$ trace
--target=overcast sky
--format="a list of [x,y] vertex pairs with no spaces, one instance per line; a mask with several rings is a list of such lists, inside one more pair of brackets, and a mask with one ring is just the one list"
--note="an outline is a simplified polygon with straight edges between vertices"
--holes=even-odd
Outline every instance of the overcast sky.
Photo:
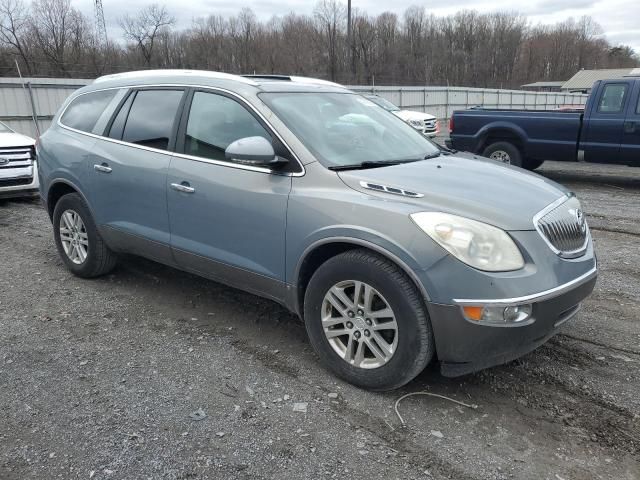
[[[614,44],[626,44],[632,46],[640,54],[640,0],[479,0],[426,0],[420,1],[410,0],[352,0],[352,5],[373,14],[389,10],[400,14],[410,5],[424,5],[428,12],[438,15],[447,15],[463,9],[474,9],[481,12],[502,11],[517,11],[526,15],[533,24],[542,23],[554,23],[572,17],[590,15],[602,26],[607,39]],[[165,4],[172,15],[176,17],[179,27],[186,27],[190,25],[193,18],[213,14],[234,15],[244,6],[251,7],[260,19],[267,19],[274,15],[283,15],[293,11],[297,13],[311,13],[316,1],[276,0],[235,1],[229,0],[156,0],[156,3]],[[103,0],[103,5],[107,27],[111,36],[120,36],[121,32],[116,19],[125,12],[133,13],[146,3],[140,0]],[[93,16],[93,0],[72,0],[73,4],[89,16]]]

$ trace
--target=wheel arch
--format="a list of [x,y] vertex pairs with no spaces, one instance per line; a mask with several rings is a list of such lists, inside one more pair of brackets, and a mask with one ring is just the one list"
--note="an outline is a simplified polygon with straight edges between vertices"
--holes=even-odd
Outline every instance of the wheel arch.
[[46,206],[50,219],[52,219],[56,204],[64,195],[71,193],[76,193],[80,195],[88,206],[89,205],[87,199],[77,186],[72,181],[62,178],[52,180],[47,191],[46,202]]
[[370,241],[351,237],[331,237],[316,241],[306,248],[296,266],[294,274],[295,297],[290,299],[294,311],[303,319],[304,305],[304,298],[309,281],[317,269],[329,259],[346,251],[354,249],[365,249],[382,256],[400,268],[418,288],[426,305],[430,298],[424,286],[408,263],[386,248]]
[[500,141],[504,141],[512,143],[524,154],[527,142],[527,134],[522,128],[514,124],[507,122],[494,122],[484,127],[478,132],[475,152],[481,154],[489,145]]

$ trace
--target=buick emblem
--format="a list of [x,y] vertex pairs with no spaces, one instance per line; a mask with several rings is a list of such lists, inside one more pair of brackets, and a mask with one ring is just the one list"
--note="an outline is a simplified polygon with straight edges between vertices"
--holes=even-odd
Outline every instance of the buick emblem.
[[0,165],[4,165],[10,162],[10,158],[0,157]]

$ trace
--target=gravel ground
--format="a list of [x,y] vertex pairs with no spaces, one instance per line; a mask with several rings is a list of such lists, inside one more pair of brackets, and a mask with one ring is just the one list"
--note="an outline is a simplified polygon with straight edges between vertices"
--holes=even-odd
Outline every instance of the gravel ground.
[[[457,379],[444,379],[433,365],[401,391],[384,394],[366,393],[338,380],[318,365],[301,325],[291,314],[272,302],[141,259],[125,258],[111,276],[89,281],[75,278],[64,268],[55,251],[50,222],[38,202],[0,200],[0,478],[131,479],[227,479],[377,478],[394,479],[533,479],[537,480],[640,479],[640,307],[640,168],[546,163],[539,172],[573,188],[582,200],[590,222],[600,260],[600,277],[595,291],[582,310],[551,342],[516,362]],[[479,407],[471,410],[428,396],[407,398],[399,406],[408,426],[403,428],[392,407],[399,395],[421,391],[444,394]]]

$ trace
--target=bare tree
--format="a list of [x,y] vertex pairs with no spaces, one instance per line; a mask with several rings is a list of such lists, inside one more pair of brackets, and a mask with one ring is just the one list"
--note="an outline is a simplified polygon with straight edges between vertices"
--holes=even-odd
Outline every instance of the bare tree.
[[83,16],[71,6],[70,0],[35,0],[32,5],[31,27],[35,38],[37,47],[52,64],[58,72],[65,76],[70,76],[69,67],[73,66],[82,55],[92,34],[92,30]]
[[262,21],[248,7],[229,17],[214,15],[194,19],[189,29],[173,30],[174,19],[164,6],[145,6],[132,16],[124,16],[120,21],[127,43],[111,42],[104,46],[96,37],[92,22],[71,6],[70,0],[0,0],[0,71],[15,75],[14,59],[20,60],[26,73],[32,75],[92,77],[103,74],[155,66],[159,68],[201,68],[237,73],[291,73],[328,78],[337,81],[385,84],[477,86],[510,88],[538,80],[566,80],[581,68],[620,68],[640,65],[637,53],[627,46],[610,44],[601,34],[600,26],[589,17],[547,25],[531,26],[523,16],[512,12],[481,13],[473,10],[464,10],[452,15],[437,17],[418,6],[408,8],[402,15],[386,12],[376,16],[361,10],[353,12],[352,46],[347,38],[345,0],[319,0],[312,15],[291,14]]
[[28,50],[28,45],[25,38],[30,25],[29,20],[29,12],[22,0],[0,0],[0,41],[14,50],[17,55],[21,58],[24,64],[27,75],[33,74],[31,60]]
[[339,65],[339,56],[341,52],[340,37],[344,35],[344,30],[346,18],[344,5],[335,0],[321,0],[317,5],[314,11],[314,16],[317,24],[317,28],[325,48],[327,59],[327,67],[329,78],[336,81]]
[[151,64],[154,47],[158,35],[161,30],[175,25],[175,18],[169,14],[165,6],[160,6],[157,4],[151,4],[140,11],[137,15],[133,16],[127,14],[119,19],[119,24],[123,31],[125,38],[133,42],[143,57],[144,63],[148,68]]

